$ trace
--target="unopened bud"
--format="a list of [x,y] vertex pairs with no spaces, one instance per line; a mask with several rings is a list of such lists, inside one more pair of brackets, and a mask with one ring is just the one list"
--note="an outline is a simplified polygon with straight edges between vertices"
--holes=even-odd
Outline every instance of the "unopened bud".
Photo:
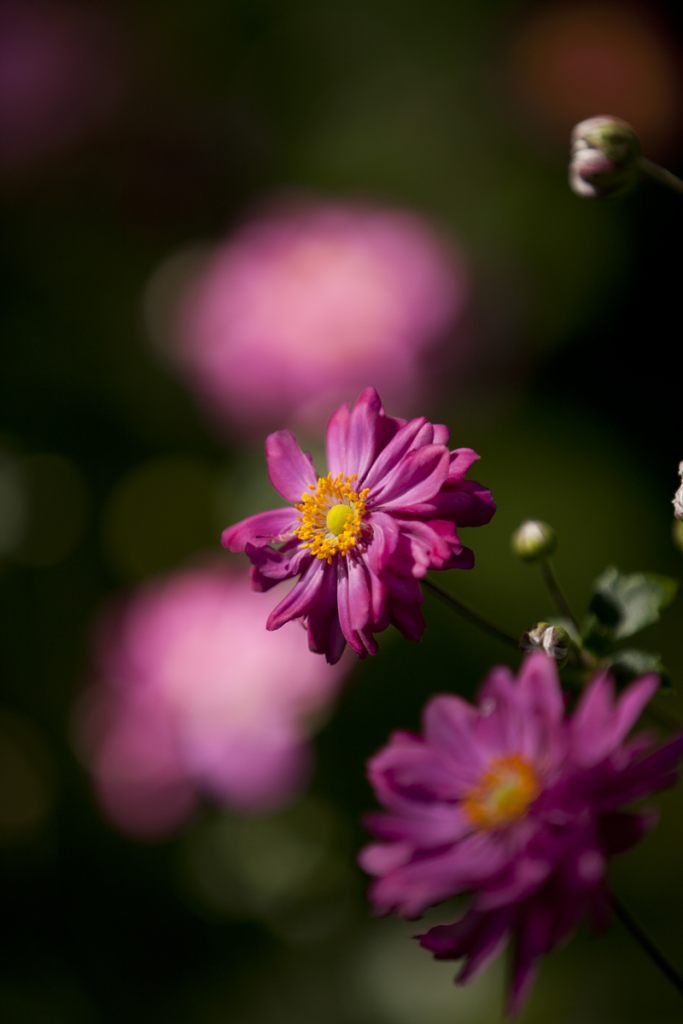
[[683,520],[683,461],[679,465],[679,474],[681,478],[681,485],[677,491],[673,499],[674,513],[675,517],[679,520]]
[[521,650],[528,652],[542,650],[557,661],[560,668],[565,664],[571,645],[571,639],[568,632],[560,626],[553,626],[546,622],[540,622],[525,632],[520,639],[519,645]]
[[639,141],[632,127],[620,118],[602,115],[582,121],[574,127],[571,137],[571,149],[569,173],[569,183],[574,193],[584,198],[615,199],[624,195],[636,186],[640,173],[641,150]]
[[533,561],[550,554],[555,550],[557,543],[555,532],[548,524],[535,520],[527,520],[513,533],[511,542],[513,552],[524,561]]

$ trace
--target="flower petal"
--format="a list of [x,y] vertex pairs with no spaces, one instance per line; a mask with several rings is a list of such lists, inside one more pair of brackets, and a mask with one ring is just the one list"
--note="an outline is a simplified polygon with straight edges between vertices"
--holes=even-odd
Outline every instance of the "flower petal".
[[308,549],[296,547],[293,551],[277,550],[268,545],[257,547],[248,542],[245,551],[260,576],[278,582],[285,579],[291,578],[305,571],[312,556]]
[[346,640],[342,630],[338,613],[334,618],[331,625],[330,630],[328,646],[326,653],[326,660],[331,665],[336,664],[340,659],[346,647]]
[[458,841],[473,830],[471,823],[467,820],[460,809],[452,805],[436,804],[425,807],[423,813],[410,817],[405,814],[383,815],[370,815],[366,817],[364,823],[367,829],[378,838],[386,841],[410,844],[411,853],[417,850],[434,848]]
[[327,653],[330,643],[330,634],[334,620],[337,618],[337,586],[335,569],[324,562],[323,574],[324,578],[315,604],[311,610],[308,620],[308,637],[310,650],[316,653]]
[[463,527],[472,527],[486,525],[491,519],[497,508],[489,490],[475,481],[464,480],[455,484],[446,483],[437,494],[426,502],[414,503],[411,507],[412,512],[429,518],[450,519]]
[[437,493],[444,482],[448,469],[448,450],[442,445],[427,445],[422,448],[410,451],[375,490],[368,497],[368,507],[380,510],[410,510],[410,505],[428,500]]
[[476,733],[476,725],[479,719],[479,713],[473,706],[462,698],[454,695],[439,695],[429,700],[423,715],[423,727],[426,741],[437,749],[447,760],[451,769],[460,781],[472,786],[477,782],[485,765],[486,752],[481,748]]
[[508,860],[508,853],[504,844],[498,841],[494,834],[478,832],[468,835],[459,842],[438,855],[425,856],[401,867],[371,885],[370,896],[380,913],[396,910],[408,919],[422,914],[426,908],[449,897],[478,887],[489,878],[495,877]]
[[366,477],[363,485],[372,489],[381,487],[387,474],[395,468],[409,451],[418,446],[417,439],[426,426],[431,428],[429,440],[422,443],[432,443],[433,433],[433,428],[424,417],[419,417],[410,421],[400,428],[394,437],[380,453]]
[[450,452],[450,461],[448,479],[448,483],[455,483],[461,480],[466,474],[474,462],[481,458],[474,450],[467,448],[459,448]]
[[382,572],[386,567],[399,542],[400,532],[397,520],[387,513],[375,512],[366,517],[367,525],[373,529],[373,535],[367,549],[367,560],[372,571],[378,574]]
[[371,614],[370,584],[367,570],[362,560],[350,553],[346,558],[349,584],[349,610],[352,629],[359,631],[364,629],[370,620]]
[[339,473],[347,474],[347,453],[350,412],[348,400],[340,406],[332,415],[327,423],[326,444],[327,464],[329,472],[336,478]]
[[524,906],[519,924],[516,930],[515,953],[513,962],[512,983],[508,996],[508,1013],[510,1017],[516,1016],[522,1009],[527,999],[538,972],[538,961],[543,954],[548,951],[552,911],[551,906],[539,898]]
[[494,960],[508,941],[508,935],[514,912],[507,908],[484,914],[470,909],[461,920],[451,925],[434,926],[427,934],[417,936],[422,947],[431,951],[437,960],[457,960],[467,956],[467,961],[456,980],[460,984],[472,979]]
[[271,631],[280,628],[286,621],[306,615],[311,611],[317,599],[324,581],[324,569],[327,563],[315,557],[299,581],[271,613],[266,624],[266,628]]
[[347,642],[359,656],[364,657],[366,652],[358,635],[351,623],[351,615],[349,601],[349,580],[347,562],[346,558],[338,558],[337,563],[337,599],[339,619],[342,632]]
[[303,494],[311,485],[315,486],[318,480],[310,454],[302,452],[292,432],[288,430],[281,430],[269,435],[266,440],[266,455],[269,478],[276,490],[288,501],[294,503],[300,502]]
[[350,415],[348,432],[347,463],[347,475],[357,474],[358,489],[364,486],[365,477],[376,456],[377,446],[377,438],[376,423],[383,410],[379,396],[373,387],[368,387],[359,397]]
[[248,543],[258,547],[272,543],[280,543],[292,537],[299,524],[297,509],[286,507],[255,514],[237,523],[223,531],[221,542],[223,546],[236,553],[244,551]]
[[608,673],[601,673],[590,682],[583,693],[571,722],[572,755],[578,763],[584,766],[595,764],[604,759],[620,744],[637,720],[644,707],[659,687],[659,677],[651,674],[642,677],[627,687],[618,701],[614,704],[614,683]]
[[599,822],[600,836],[600,845],[608,857],[627,851],[637,844],[656,824],[658,819],[658,813],[656,809],[650,809],[637,813],[622,812],[602,815]]

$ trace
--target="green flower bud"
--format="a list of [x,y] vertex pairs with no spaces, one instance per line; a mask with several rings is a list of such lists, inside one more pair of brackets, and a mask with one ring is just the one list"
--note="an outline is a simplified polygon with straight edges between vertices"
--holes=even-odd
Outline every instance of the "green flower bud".
[[574,127],[571,137],[571,149],[569,173],[569,183],[574,193],[584,198],[611,199],[619,198],[634,188],[638,182],[640,174],[641,149],[639,141],[632,127],[620,118],[602,115],[582,121]]
[[566,662],[571,644],[570,634],[563,628],[559,626],[553,626],[546,622],[540,622],[525,632],[520,639],[519,645],[521,650],[528,652],[542,650],[558,662],[558,667],[562,667]]
[[535,520],[527,520],[513,533],[511,543],[513,552],[524,561],[534,561],[544,556],[552,554],[557,545],[557,539],[554,530],[548,524]]

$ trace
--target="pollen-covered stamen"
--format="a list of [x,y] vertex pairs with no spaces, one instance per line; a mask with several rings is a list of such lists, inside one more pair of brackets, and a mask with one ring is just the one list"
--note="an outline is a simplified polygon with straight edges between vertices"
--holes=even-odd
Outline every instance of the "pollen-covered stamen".
[[493,830],[505,827],[527,814],[530,805],[540,793],[540,783],[535,771],[530,764],[517,754],[501,757],[496,757],[475,787],[467,793],[463,801],[463,809],[466,815],[476,827],[485,830]]
[[301,524],[295,532],[303,542],[301,546],[309,548],[314,555],[331,563],[335,554],[345,554],[356,545],[361,533],[366,499],[369,489],[365,489],[358,494],[354,488],[357,477],[340,474],[334,479],[331,474],[319,479],[316,485],[309,485],[312,493],[304,492],[302,502],[295,507],[303,514],[298,517]]

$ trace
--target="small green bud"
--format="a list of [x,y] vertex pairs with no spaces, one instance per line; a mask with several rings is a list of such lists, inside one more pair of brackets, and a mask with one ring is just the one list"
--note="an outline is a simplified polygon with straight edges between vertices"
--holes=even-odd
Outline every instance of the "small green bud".
[[558,667],[563,667],[567,659],[571,644],[570,634],[563,628],[559,626],[553,626],[546,622],[540,622],[525,632],[520,639],[519,645],[521,650],[528,652],[542,650],[558,662]]
[[551,555],[557,545],[557,539],[554,531],[551,526],[541,521],[533,520],[527,520],[513,533],[511,543],[513,552],[524,561],[534,561],[544,556]]
[[679,474],[681,478],[681,485],[677,491],[672,502],[676,519],[683,520],[683,461],[679,465]]
[[638,182],[640,174],[641,149],[639,141],[632,127],[620,118],[603,115],[583,120],[572,130],[569,175],[569,184],[573,191],[582,198],[611,199],[619,198],[633,189]]

